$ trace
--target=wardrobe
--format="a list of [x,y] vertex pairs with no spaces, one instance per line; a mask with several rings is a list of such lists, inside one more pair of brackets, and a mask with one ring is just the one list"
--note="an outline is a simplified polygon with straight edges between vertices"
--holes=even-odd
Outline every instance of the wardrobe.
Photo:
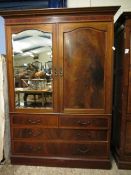
[[116,49],[115,54],[114,75],[114,87],[113,118],[113,125],[112,144],[114,156],[115,156],[118,167],[122,169],[131,169],[131,82],[130,84],[131,76],[131,66],[130,68],[131,60],[131,55],[130,51],[131,47],[131,12],[124,12],[115,23],[115,45]]
[[9,96],[9,109],[11,133],[11,164],[37,165],[88,168],[105,168],[109,169],[111,167],[110,154],[111,127],[112,113],[113,60],[114,28],[113,17],[119,7],[114,7],[71,8],[55,9],[41,9],[0,11],[0,15],[4,17],[5,21],[6,31],[8,78]]

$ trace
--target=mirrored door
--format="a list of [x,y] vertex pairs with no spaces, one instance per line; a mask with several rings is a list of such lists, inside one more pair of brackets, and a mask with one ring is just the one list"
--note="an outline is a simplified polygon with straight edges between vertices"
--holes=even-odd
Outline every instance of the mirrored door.
[[52,46],[52,32],[40,30],[33,29],[33,30],[29,29],[21,31],[12,34],[13,59],[13,66],[14,82],[15,104],[15,108],[43,108],[47,109],[49,108],[53,108],[53,86],[52,65],[53,61]]

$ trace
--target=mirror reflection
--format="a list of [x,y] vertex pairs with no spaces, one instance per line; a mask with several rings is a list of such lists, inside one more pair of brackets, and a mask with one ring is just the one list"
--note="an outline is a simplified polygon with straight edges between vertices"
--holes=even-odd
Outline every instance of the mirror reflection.
[[44,32],[37,30],[28,30],[15,34],[12,35],[13,55],[14,77],[15,104],[16,108],[35,108],[33,107],[40,108],[51,108],[52,106],[52,84],[53,86],[52,79],[52,34],[48,32]]

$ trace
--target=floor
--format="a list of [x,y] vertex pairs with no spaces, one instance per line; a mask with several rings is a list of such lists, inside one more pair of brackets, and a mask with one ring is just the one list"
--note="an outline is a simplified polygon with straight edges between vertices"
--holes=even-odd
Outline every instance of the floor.
[[112,168],[111,170],[107,170],[87,169],[67,168],[52,168],[48,167],[30,166],[20,166],[16,165],[14,166],[7,163],[4,165],[0,165],[0,175],[131,175],[131,170],[118,170],[118,169],[113,159],[112,164]]

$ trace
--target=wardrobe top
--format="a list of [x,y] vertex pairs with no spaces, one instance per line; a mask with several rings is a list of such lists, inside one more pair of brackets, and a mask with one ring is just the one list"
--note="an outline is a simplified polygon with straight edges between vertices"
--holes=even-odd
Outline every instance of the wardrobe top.
[[121,6],[110,6],[106,7],[95,7],[73,8],[52,8],[36,9],[29,9],[13,10],[1,10],[0,12],[0,16],[3,16],[5,18],[11,18],[29,16],[42,16],[49,15],[47,16],[58,15],[66,15],[70,14],[75,15],[75,14],[79,15],[83,14],[98,15],[114,15],[120,7]]

